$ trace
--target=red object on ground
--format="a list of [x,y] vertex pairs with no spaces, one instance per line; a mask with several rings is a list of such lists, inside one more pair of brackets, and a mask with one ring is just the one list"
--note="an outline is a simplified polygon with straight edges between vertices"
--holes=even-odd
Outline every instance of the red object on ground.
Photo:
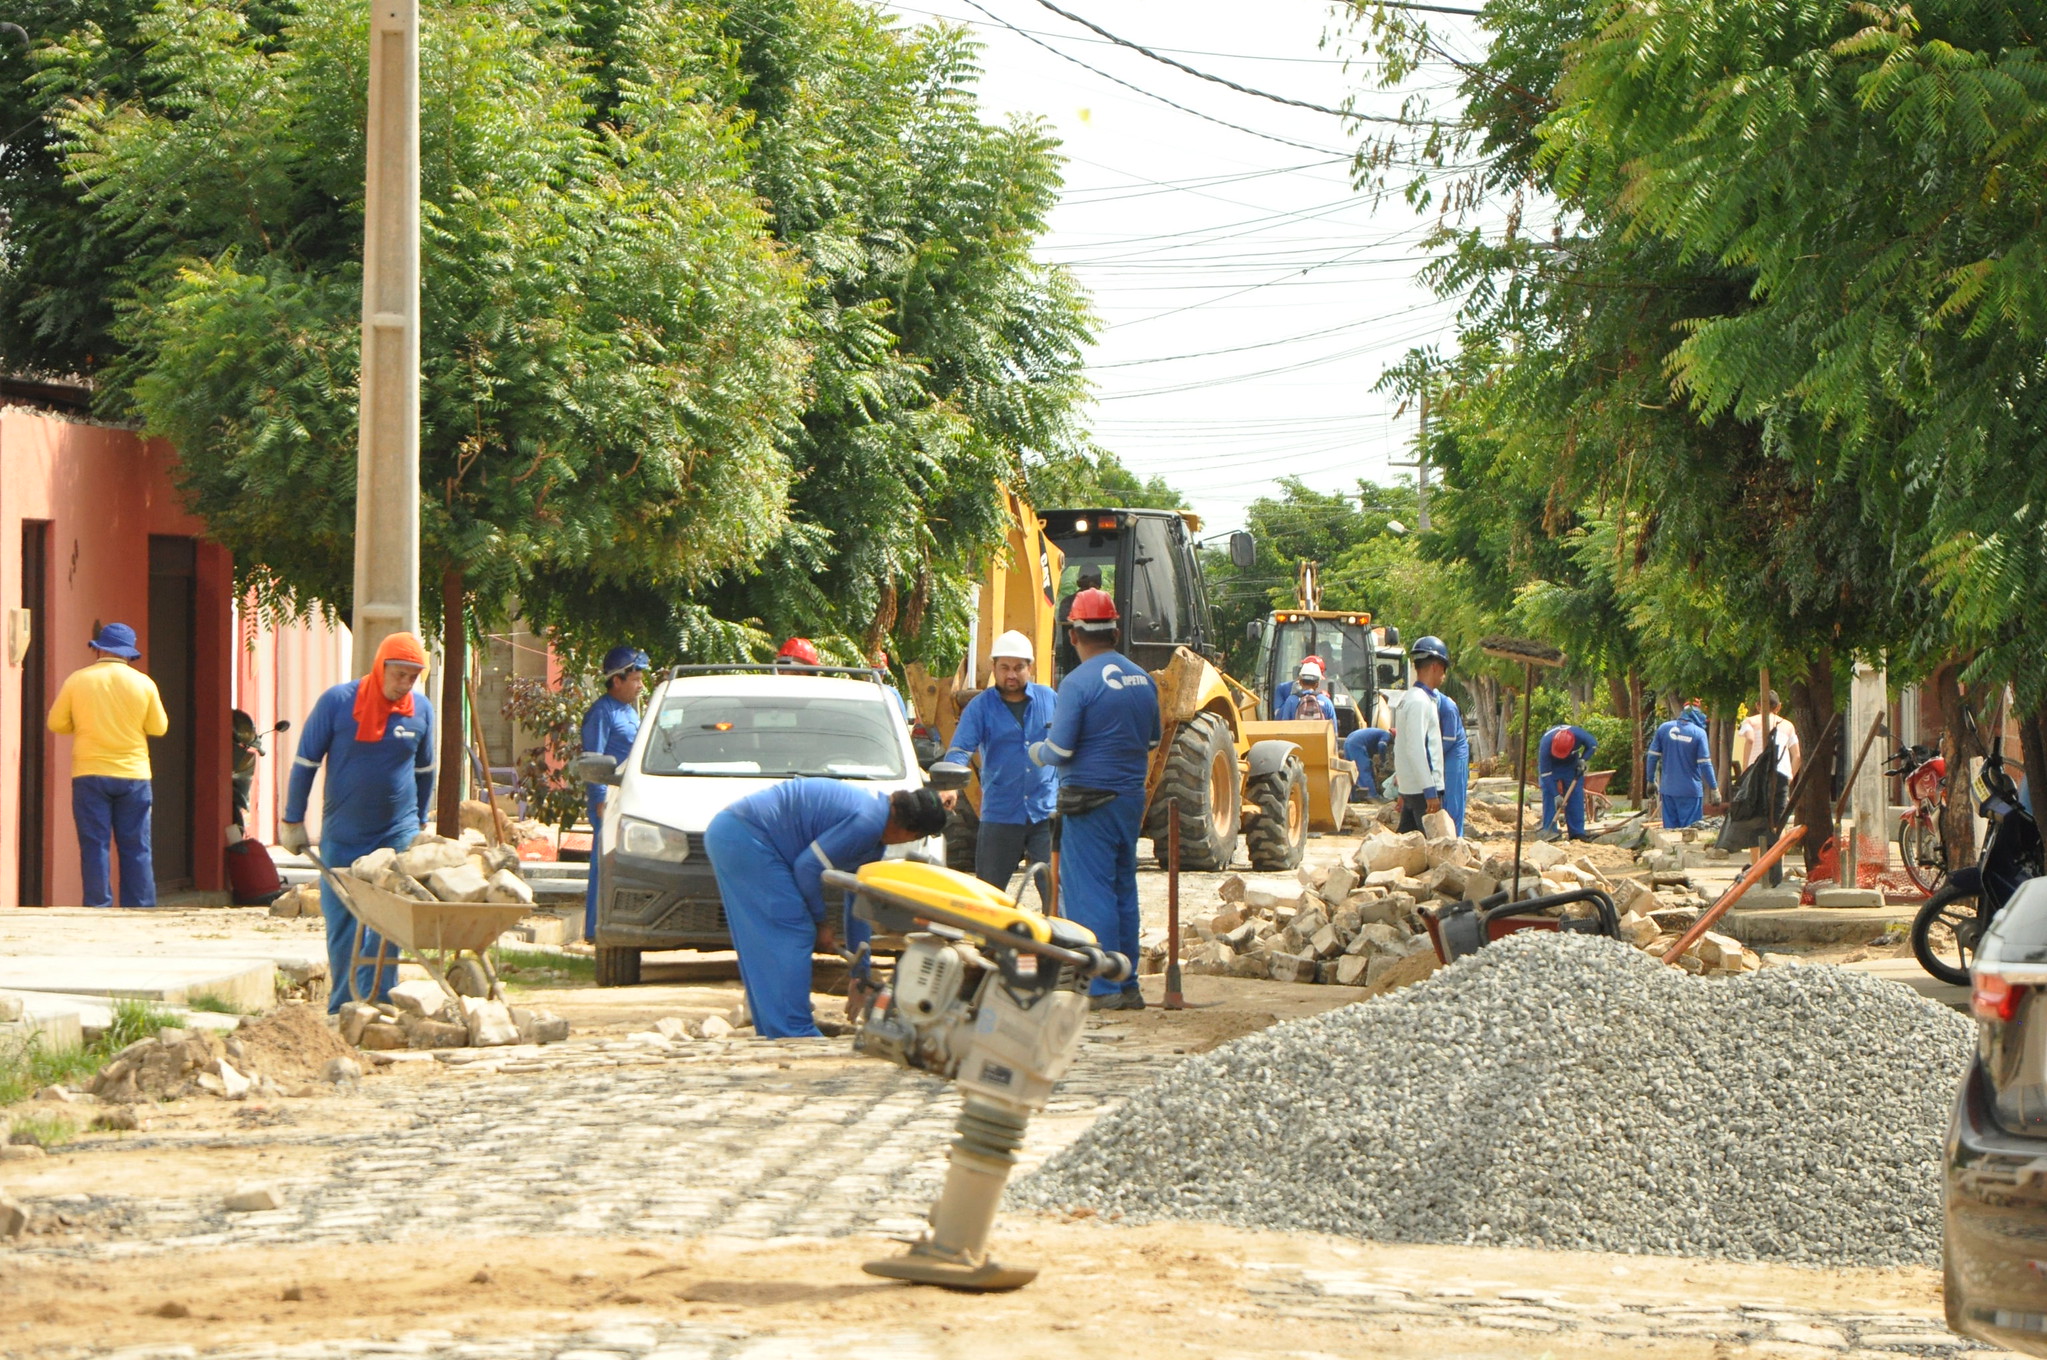
[[254,838],[246,837],[241,841],[225,846],[226,875],[230,889],[231,899],[236,905],[267,905],[283,892],[284,885],[265,846]]

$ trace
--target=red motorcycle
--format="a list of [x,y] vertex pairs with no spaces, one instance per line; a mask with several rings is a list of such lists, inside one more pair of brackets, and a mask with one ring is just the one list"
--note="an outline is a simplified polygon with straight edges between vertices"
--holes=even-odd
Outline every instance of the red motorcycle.
[[1900,748],[1885,766],[1885,773],[1900,779],[1911,807],[1900,820],[1897,836],[1903,867],[1914,884],[1929,896],[1937,892],[1950,873],[1949,856],[1942,829],[1942,815],[1945,804],[1946,760],[1933,748],[1917,745]]

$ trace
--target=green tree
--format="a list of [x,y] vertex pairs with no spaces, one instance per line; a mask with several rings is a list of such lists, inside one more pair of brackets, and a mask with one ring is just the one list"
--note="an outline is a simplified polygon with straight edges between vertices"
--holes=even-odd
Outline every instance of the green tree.
[[[650,7],[624,29],[648,66],[604,127],[592,126],[592,78],[568,28],[550,8],[442,0],[422,18],[422,557],[434,580],[446,575],[486,622],[514,593],[545,605],[551,577],[659,583],[680,592],[764,550],[781,532],[789,473],[776,438],[798,415],[802,352],[793,332],[800,275],[767,237],[733,120],[691,96],[688,32]],[[182,490],[237,559],[245,584],[279,605],[347,607],[351,588],[367,12],[343,0],[308,0],[279,22],[230,0],[164,5],[136,23],[128,48],[85,24],[48,55],[39,83],[60,133],[58,148],[102,232],[124,244],[104,402],[179,447]],[[541,617],[574,633],[575,618]]]

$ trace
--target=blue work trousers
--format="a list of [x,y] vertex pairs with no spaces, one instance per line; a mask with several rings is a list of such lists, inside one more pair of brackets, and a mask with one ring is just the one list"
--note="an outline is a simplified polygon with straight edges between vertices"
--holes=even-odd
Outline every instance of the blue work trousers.
[[586,889],[586,908],[583,939],[594,943],[596,935],[597,910],[601,856],[601,816],[606,794],[598,789],[587,794],[587,811],[592,830]]
[[1703,799],[1696,794],[1687,795],[1664,792],[1659,795],[1661,822],[1666,829],[1681,829],[1696,825],[1703,817]]
[[819,1036],[810,1004],[813,959],[819,924],[795,878],[793,868],[765,838],[743,818],[727,810],[715,816],[704,834],[738,961],[745,995],[756,1033],[765,1038]]
[[[1446,749],[1444,759],[1444,786],[1441,793],[1442,810],[1450,814],[1455,824],[1457,835],[1462,836],[1465,830],[1469,782],[1470,757],[1468,743],[1458,742],[1454,750]],[[1582,824],[1582,796],[1578,805],[1581,811],[1580,820]]]
[[1377,801],[1380,796],[1372,766],[1371,757],[1365,749],[1366,730],[1360,727],[1343,740],[1343,756],[1357,767],[1357,786],[1367,797]]
[[122,907],[145,908],[156,906],[151,845],[152,782],[105,776],[77,776],[72,781],[74,821],[80,845],[84,906],[109,908],[114,904],[110,881],[110,846],[118,845],[120,861],[120,894]]
[[[1102,948],[1126,955],[1134,971],[1140,959],[1140,917],[1136,878],[1136,846],[1143,818],[1144,796],[1141,792],[1122,793],[1099,809],[1062,817],[1058,898],[1061,913],[1093,932]],[[1098,978],[1090,987],[1092,995],[1107,995],[1119,991],[1119,985]],[[1136,988],[1135,975],[1123,988]]]
[[1553,826],[1559,794],[1566,787],[1569,791],[1565,810],[1569,833],[1575,839],[1583,839],[1585,835],[1585,793],[1582,775],[1547,773],[1540,776],[1543,827],[1546,831]]
[[[353,1000],[382,1001],[397,978],[397,946],[388,947],[389,964],[380,971],[368,963],[350,972],[357,922],[322,875],[321,904],[325,925],[330,981],[327,1013],[337,1013],[341,1006]],[[379,848],[406,849],[418,833],[415,828],[382,840],[355,842],[323,838],[317,851],[328,868],[337,872],[345,871],[355,860]],[[364,930],[362,953],[373,960],[385,946],[382,937],[374,931]]]

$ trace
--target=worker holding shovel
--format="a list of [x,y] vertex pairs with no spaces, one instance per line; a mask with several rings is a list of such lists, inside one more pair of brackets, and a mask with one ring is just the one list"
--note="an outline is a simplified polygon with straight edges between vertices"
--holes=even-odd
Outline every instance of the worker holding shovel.
[[1570,839],[1585,840],[1585,765],[1598,743],[1589,731],[1573,725],[1559,725],[1544,732],[1540,745],[1538,768],[1542,800],[1543,836],[1554,835],[1559,806],[1563,809]]

